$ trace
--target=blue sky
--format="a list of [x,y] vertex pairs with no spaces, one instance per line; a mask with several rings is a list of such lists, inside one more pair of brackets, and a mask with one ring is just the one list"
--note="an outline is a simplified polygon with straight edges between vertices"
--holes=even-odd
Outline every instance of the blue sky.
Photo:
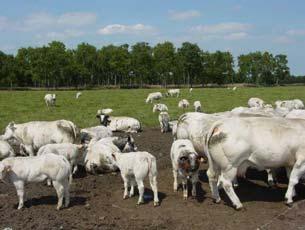
[[3,0],[0,9],[0,50],[15,54],[19,47],[40,46],[54,40],[61,40],[70,48],[74,47],[81,42],[87,42],[98,47],[112,43],[117,44],[127,43],[132,44],[139,41],[147,41],[153,45],[167,40],[173,42],[178,48],[183,41],[188,41],[196,43],[204,50],[212,51],[219,50],[230,50],[236,58],[240,54],[260,50],[270,51],[274,54],[283,53],[288,55],[289,65],[293,74],[305,74],[305,1],[301,0],[225,0],[152,0],[148,1],[130,0],[112,0],[108,1],[97,0]]

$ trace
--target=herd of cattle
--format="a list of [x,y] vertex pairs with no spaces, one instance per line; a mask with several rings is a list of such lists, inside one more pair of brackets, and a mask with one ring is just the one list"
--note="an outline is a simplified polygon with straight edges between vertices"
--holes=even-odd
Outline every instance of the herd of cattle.
[[[188,194],[187,183],[190,179],[192,183],[192,196],[196,196],[196,184],[198,180],[198,170],[201,163],[207,160],[208,166],[207,174],[213,198],[216,203],[220,203],[219,189],[223,188],[236,209],[241,209],[242,205],[234,190],[234,185],[238,186],[236,177],[245,177],[246,171],[249,167],[267,171],[269,184],[275,183],[276,169],[280,167],[285,167],[289,181],[288,188],[285,196],[287,205],[291,205],[296,194],[294,187],[305,173],[305,112],[303,102],[298,99],[275,102],[275,107],[258,98],[250,98],[248,102],[249,107],[237,107],[230,111],[211,114],[203,113],[200,101],[194,101],[194,112],[187,112],[180,116],[178,120],[170,120],[168,108],[165,104],[153,104],[153,112],[160,112],[158,117],[160,124],[161,132],[172,132],[173,141],[170,153],[174,180],[173,188],[176,192],[178,188],[178,177],[182,180],[183,198],[187,200]],[[108,108],[97,111],[97,117],[102,125],[79,130],[73,122],[65,120],[47,121],[34,121],[21,124],[9,123],[0,139],[0,179],[6,184],[13,184],[16,189],[19,201],[18,209],[22,209],[24,202],[24,183],[47,181],[47,185],[53,185],[57,193],[58,199],[57,209],[62,208],[63,204],[67,208],[70,199],[69,190],[73,175],[77,172],[79,164],[83,166],[88,173],[111,172],[120,171],[124,184],[124,199],[134,196],[134,187],[138,186],[139,196],[137,204],[142,204],[144,200],[144,180],[147,175],[154,195],[154,206],[159,205],[157,182],[157,164],[156,159],[151,153],[138,151],[134,140],[130,134],[125,137],[115,137],[112,132],[121,131],[128,133],[135,133],[141,131],[141,124],[136,118],[110,116],[112,109]],[[151,103],[162,98],[162,93],[156,92],[148,95],[145,103]],[[56,94],[48,94],[44,98],[47,106],[54,106],[56,101]],[[180,97],[180,89],[170,89],[164,96]],[[178,107],[184,110],[190,103],[185,99],[178,101]],[[80,97],[81,93],[77,92],[76,99]]]

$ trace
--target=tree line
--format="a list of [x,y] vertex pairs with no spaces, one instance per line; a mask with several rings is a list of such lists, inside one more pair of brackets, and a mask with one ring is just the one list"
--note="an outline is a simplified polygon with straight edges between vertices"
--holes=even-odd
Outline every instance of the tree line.
[[285,82],[292,82],[295,78],[291,77],[288,63],[287,56],[282,54],[274,55],[268,52],[254,52],[237,56],[236,66],[231,52],[225,51],[208,52],[203,50],[196,44],[185,42],[178,49],[170,42],[159,43],[153,47],[145,42],[140,42],[131,46],[127,44],[121,45],[108,45],[98,49],[94,46],[86,43],[81,43],[74,49],[67,49],[64,43],[57,41],[53,41],[47,45],[40,47],[19,48],[16,55],[9,55],[0,51],[0,86],[5,87],[75,87],[108,86],[112,85],[120,87],[143,87],[147,85],[161,85],[165,87],[169,85],[188,85],[199,84],[203,86],[210,83],[219,85],[231,83],[250,83],[258,85],[275,85]]

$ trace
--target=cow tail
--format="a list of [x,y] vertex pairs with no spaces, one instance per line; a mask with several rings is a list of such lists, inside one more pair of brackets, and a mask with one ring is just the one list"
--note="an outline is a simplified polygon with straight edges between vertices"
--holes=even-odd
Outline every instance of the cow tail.
[[157,169],[156,158],[154,157],[149,157],[148,162],[148,175],[150,179],[154,179],[152,178],[157,175]]

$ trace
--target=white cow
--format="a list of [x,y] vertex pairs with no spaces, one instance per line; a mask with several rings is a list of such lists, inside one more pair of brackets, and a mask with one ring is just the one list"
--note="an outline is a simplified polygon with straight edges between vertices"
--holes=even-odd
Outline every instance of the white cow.
[[112,113],[113,111],[113,109],[109,108],[104,108],[106,109],[101,109],[97,111],[97,115],[108,115]]
[[166,112],[161,112],[158,117],[159,122],[162,134],[163,133],[168,132],[170,131],[170,127],[169,123],[170,121],[170,117],[168,113]]
[[77,170],[77,164],[84,165],[84,158],[85,146],[83,145],[78,145],[70,143],[60,143],[58,144],[48,144],[43,146],[38,150],[37,155],[37,156],[44,155],[49,153],[53,153],[57,155],[61,155],[65,157],[69,162],[71,167],[71,175],[70,182],[72,182],[72,174],[75,174]]
[[290,111],[294,109],[304,109],[304,105],[302,101],[299,99],[295,99],[293,100],[287,100],[281,101],[279,100],[275,102],[276,108],[283,108],[283,107],[288,109]]
[[206,142],[208,151],[209,168],[207,172],[213,197],[217,203],[220,201],[217,185],[217,179],[237,210],[243,207],[232,186],[232,181],[237,174],[244,175],[248,167],[253,167],[259,170],[269,169],[281,167],[286,167],[289,180],[288,188],[285,196],[288,205],[292,205],[295,192],[294,187],[305,172],[305,146],[304,142],[305,134],[305,121],[298,119],[270,118],[262,117],[240,118],[235,118],[225,119],[215,122],[208,133]]
[[200,101],[195,101],[193,105],[195,110],[195,112],[202,112],[202,108],[201,103]]
[[174,191],[178,191],[178,173],[182,180],[183,192],[183,198],[187,200],[188,196],[187,181],[190,179],[192,182],[192,196],[195,197],[196,195],[196,184],[198,181],[198,171],[200,163],[199,157],[194,148],[190,140],[184,139],[180,139],[182,140],[177,140],[173,142],[171,149],[170,155],[172,163],[173,171],[174,183],[173,185]]
[[76,99],[77,99],[83,94],[81,92],[77,92],[76,95]]
[[[112,156],[117,166],[120,170],[122,178],[124,182],[124,192],[123,199],[127,199],[128,197],[132,197],[134,194],[134,186],[137,185],[139,192],[139,198],[137,204],[139,205],[144,203],[144,181],[145,177],[149,176],[150,183],[154,196],[154,206],[158,206],[159,204],[157,184],[157,169],[156,158],[148,152],[133,152],[121,154],[122,153],[114,152]],[[128,195],[128,186],[132,187]]]
[[189,103],[187,99],[183,99],[179,101],[178,106],[180,108],[185,109],[189,107]]
[[15,155],[15,153],[13,149],[7,141],[0,140],[0,160],[2,160],[8,157],[14,157]]
[[92,139],[89,144],[87,148],[87,152],[85,156],[85,167],[87,172],[95,174],[99,171],[102,172],[112,172],[117,171],[118,168],[113,160],[112,155],[115,152],[120,152],[119,148],[112,143],[108,140],[106,141],[102,139],[98,141],[96,141]]
[[237,90],[237,87],[233,87],[232,90],[235,91]]
[[80,135],[81,143],[88,143],[91,139],[95,139],[98,140],[104,138],[113,136],[113,134],[110,128],[102,125],[98,126],[81,129],[80,131]]
[[162,98],[162,93],[160,92],[155,92],[148,94],[147,98],[145,102],[148,103],[148,102],[153,103],[154,100],[158,100]]
[[250,98],[248,101],[248,105],[251,109],[252,107],[263,108],[264,106],[264,102],[263,100],[259,98],[253,97],[254,98]]
[[305,110],[299,110],[295,109],[291,111],[285,116],[285,118],[294,119],[305,119]]
[[66,158],[62,156],[56,155],[51,153],[46,155],[31,157],[13,157],[7,158],[0,162],[0,179],[7,183],[12,183],[16,188],[19,201],[18,209],[23,208],[24,202],[24,187],[25,183],[32,182],[41,182],[47,179],[53,180],[52,181],[58,197],[57,210],[61,208],[63,204],[63,198],[65,198],[65,207],[68,207],[70,199],[69,190],[70,165]]
[[38,149],[43,146],[50,143],[74,143],[77,134],[76,127],[71,121],[63,120],[58,120],[56,121],[36,121],[25,123],[20,124],[16,124],[12,122],[6,127],[4,135],[2,137],[3,140],[7,140],[11,138],[14,138],[21,142],[20,148],[21,154],[28,154],[32,157]]
[[131,117],[121,116],[123,117],[118,117],[106,115],[97,115],[97,116],[100,120],[101,124],[107,127],[108,126],[113,131],[121,131],[131,133],[136,133],[140,131],[141,131],[141,126],[140,122],[136,119]]
[[155,104],[153,107],[153,113],[157,112],[155,111],[162,112],[168,111],[168,107],[164,104]]
[[56,100],[56,94],[46,94],[44,98],[45,102],[48,108],[50,106],[55,106]]
[[173,97],[174,96],[179,97],[180,93],[180,89],[169,89],[166,94],[166,96],[169,96]]
[[192,93],[193,89],[194,88],[189,88],[189,93]]

